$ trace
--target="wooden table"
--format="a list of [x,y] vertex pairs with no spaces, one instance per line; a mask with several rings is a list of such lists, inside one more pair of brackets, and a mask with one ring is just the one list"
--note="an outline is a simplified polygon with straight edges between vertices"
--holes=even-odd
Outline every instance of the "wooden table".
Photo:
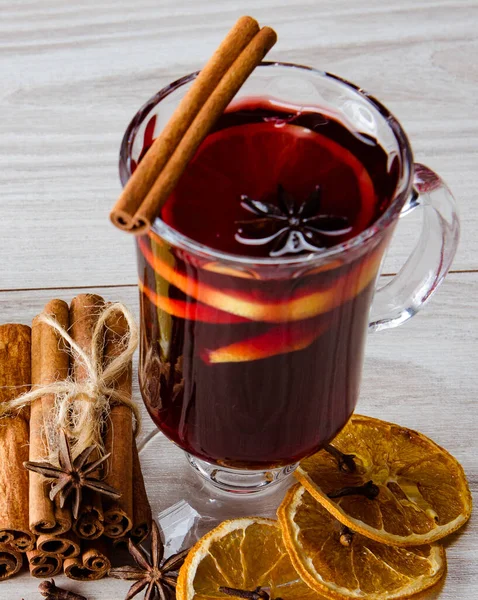
[[[400,120],[410,136],[417,160],[437,169],[455,192],[462,216],[462,239],[453,268],[444,285],[421,314],[400,328],[369,337],[359,411],[419,429],[452,452],[463,465],[475,494],[478,486],[476,394],[478,390],[477,339],[478,283],[478,206],[476,201],[478,62],[478,5],[475,0],[403,0],[399,2],[330,0],[135,0],[29,0],[14,2],[0,0],[0,320],[28,323],[52,296],[69,300],[80,290],[96,291],[111,300],[121,299],[137,310],[136,278],[132,239],[111,227],[107,214],[120,189],[117,173],[117,152],[125,126],[140,105],[166,83],[201,66],[239,14],[249,13],[277,29],[280,41],[270,57],[315,66],[355,81],[384,101]],[[426,598],[474,600],[478,597],[478,521],[474,519],[447,543],[449,570],[444,587]],[[413,245],[419,226],[412,218],[403,221],[384,269],[388,277],[396,272]],[[38,582],[23,575],[0,585],[0,598],[34,600]],[[92,599],[114,600],[125,596],[126,584],[106,581],[83,586],[71,585]],[[148,482],[158,510],[167,506],[169,480],[159,482],[152,473]],[[168,443],[165,456],[177,457],[177,451]],[[179,480],[186,467],[181,460],[178,464]],[[154,429],[146,419],[146,435]]]

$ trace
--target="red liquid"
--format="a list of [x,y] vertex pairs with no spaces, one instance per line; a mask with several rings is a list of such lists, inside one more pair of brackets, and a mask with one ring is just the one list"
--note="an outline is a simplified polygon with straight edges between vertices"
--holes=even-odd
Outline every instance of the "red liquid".
[[[173,248],[155,236],[141,238],[137,247],[141,282],[142,338],[140,378],[141,390],[151,417],[167,436],[193,455],[213,463],[240,468],[269,468],[290,464],[312,453],[334,437],[352,414],[357,400],[370,303],[384,244],[369,246],[346,263],[337,260],[318,270],[284,266],[254,267],[254,257],[266,257],[277,253],[285,259],[311,251],[309,245],[326,248],[351,238],[370,226],[389,205],[397,182],[397,163],[387,170],[387,155],[374,140],[353,134],[339,122],[318,113],[295,113],[289,108],[278,109],[265,100],[237,106],[222,117],[214,133],[205,140],[161,214],[164,221],[188,237],[218,250],[252,257],[242,268],[212,259],[207,260]],[[243,204],[245,196],[262,210],[268,202],[268,216],[254,214]],[[278,184],[286,191],[288,202],[278,198]],[[321,189],[313,202],[310,196],[319,185]],[[152,141],[146,138],[145,152]]]

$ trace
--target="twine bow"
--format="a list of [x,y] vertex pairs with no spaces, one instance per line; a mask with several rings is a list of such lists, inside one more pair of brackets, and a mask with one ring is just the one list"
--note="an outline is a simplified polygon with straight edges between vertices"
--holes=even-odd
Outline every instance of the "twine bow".
[[[139,410],[132,398],[116,389],[114,383],[127,368],[138,345],[139,335],[138,328],[130,311],[122,303],[113,303],[102,312],[98,320],[93,333],[89,352],[85,352],[71,337],[67,331],[51,316],[44,314],[40,315],[39,320],[53,328],[65,342],[75,360],[82,364],[87,374],[84,381],[78,382],[70,378],[39,387],[16,398],[0,405],[0,418],[13,414],[40,398],[50,394],[55,396],[55,406],[49,429],[56,431],[63,429],[72,439],[72,453],[75,458],[87,447],[95,444],[103,454],[102,429],[110,411],[111,405],[122,404],[130,408],[135,418],[135,436],[139,433],[141,420]],[[129,331],[121,341],[124,349],[104,367],[103,362],[103,347],[105,326],[108,319],[114,312],[120,312],[126,319]],[[50,448],[57,445],[49,443]]]

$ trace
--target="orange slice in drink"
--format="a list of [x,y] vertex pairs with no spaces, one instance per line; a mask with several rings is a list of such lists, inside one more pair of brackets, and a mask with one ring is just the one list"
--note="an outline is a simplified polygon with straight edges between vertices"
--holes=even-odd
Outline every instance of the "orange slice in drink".
[[347,215],[353,228],[347,237],[355,236],[370,225],[375,217],[377,200],[373,183],[364,165],[347,149],[318,131],[298,125],[270,121],[243,124],[225,128],[210,134],[202,143],[161,213],[163,220],[183,234],[210,247],[235,254],[257,256],[253,247],[236,242],[237,222],[245,218],[240,202],[242,194],[259,201],[267,202],[276,199],[279,182],[297,201],[304,201],[319,184],[322,191],[321,210],[322,214]]
[[263,588],[272,599],[293,600],[323,600],[321,596],[307,586],[299,577],[292,564],[283,542],[281,530],[276,521],[262,518],[242,518],[224,522],[200,539],[189,553],[179,573],[176,591],[176,600],[211,600],[232,598],[220,588],[250,591]]
[[223,275],[226,275],[243,279],[260,279],[259,275],[251,268],[240,268],[227,265],[222,263],[218,261],[209,261],[211,262],[204,263],[201,268],[207,271]]
[[278,511],[279,520],[283,531],[284,542],[295,568],[306,583],[315,590],[328,598],[339,599],[397,600],[410,597],[436,584],[446,571],[446,559],[444,549],[438,545],[425,545],[406,548],[387,546],[346,529],[301,485],[296,485],[289,490]]
[[201,354],[204,361],[209,364],[218,363],[252,361],[304,349],[314,342],[327,328],[327,322],[322,318],[319,323],[313,323],[309,324],[301,322],[291,324],[272,327],[265,333],[215,349],[204,349]]
[[[143,256],[156,273],[190,297],[217,309],[253,320],[275,323],[290,321],[297,321],[317,316],[329,311],[359,294],[376,277],[382,257],[382,250],[379,246],[369,255],[355,265],[351,271],[339,278],[325,289],[321,289],[301,291],[284,300],[260,300],[246,293],[236,293],[230,290],[224,290],[196,280],[188,276],[164,260],[159,252],[154,252],[149,246],[146,239],[142,237],[137,241]],[[153,242],[153,250],[157,242]]]
[[348,465],[324,450],[302,461],[295,473],[298,480],[306,487],[310,494],[343,524],[371,539],[387,544],[405,547],[433,542],[446,536],[462,526],[470,517],[472,505],[471,496],[462,466],[448,452],[420,433],[394,424],[364,416],[354,415],[332,443],[336,452],[353,456],[353,462]]
[[162,310],[173,316],[189,320],[220,324],[232,324],[244,322],[250,321],[245,318],[213,308],[207,305],[201,304],[196,302],[173,299],[155,292],[140,280],[138,280],[138,286],[141,292],[155,305]]

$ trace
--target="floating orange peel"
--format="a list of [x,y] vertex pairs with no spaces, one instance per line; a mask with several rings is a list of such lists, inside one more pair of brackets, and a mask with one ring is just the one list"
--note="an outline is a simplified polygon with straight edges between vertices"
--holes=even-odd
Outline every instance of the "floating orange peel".
[[319,324],[308,326],[301,322],[288,325],[281,325],[273,327],[263,334],[212,350],[206,348],[201,352],[201,356],[206,363],[241,362],[257,360],[306,348],[318,338],[327,328],[327,323],[323,318]]
[[[266,333],[215,349],[204,349],[200,355],[207,364],[227,362],[241,362],[260,359],[303,349],[307,347],[317,339],[327,328],[327,323],[322,320],[320,324],[305,325],[302,321],[287,325],[272,326]],[[190,320],[218,324],[231,324],[249,322],[249,320],[199,303],[173,299],[161,295],[153,291],[139,279],[138,284],[140,290],[154,305],[173,316]]]
[[206,305],[194,302],[174,299],[161,295],[152,290],[139,279],[138,286],[141,292],[156,306],[170,315],[184,319],[219,324],[231,324],[249,322],[248,319],[219,310]]
[[198,301],[223,311],[252,320],[275,323],[298,321],[318,316],[333,309],[358,295],[370,283],[374,280],[378,272],[382,256],[382,247],[378,246],[368,257],[359,261],[353,269],[339,278],[329,288],[306,292],[296,293],[286,300],[274,301],[260,301],[250,295],[227,292],[189,277],[170,265],[150,249],[144,236],[138,240],[140,249],[145,259],[155,272],[161,276],[184,293]]
[[[222,275],[226,275],[239,278],[246,279],[260,279],[260,277],[257,273],[252,270],[243,270],[229,266],[217,261],[211,261],[203,264],[201,268],[207,271]],[[150,236],[153,237],[153,234]]]

